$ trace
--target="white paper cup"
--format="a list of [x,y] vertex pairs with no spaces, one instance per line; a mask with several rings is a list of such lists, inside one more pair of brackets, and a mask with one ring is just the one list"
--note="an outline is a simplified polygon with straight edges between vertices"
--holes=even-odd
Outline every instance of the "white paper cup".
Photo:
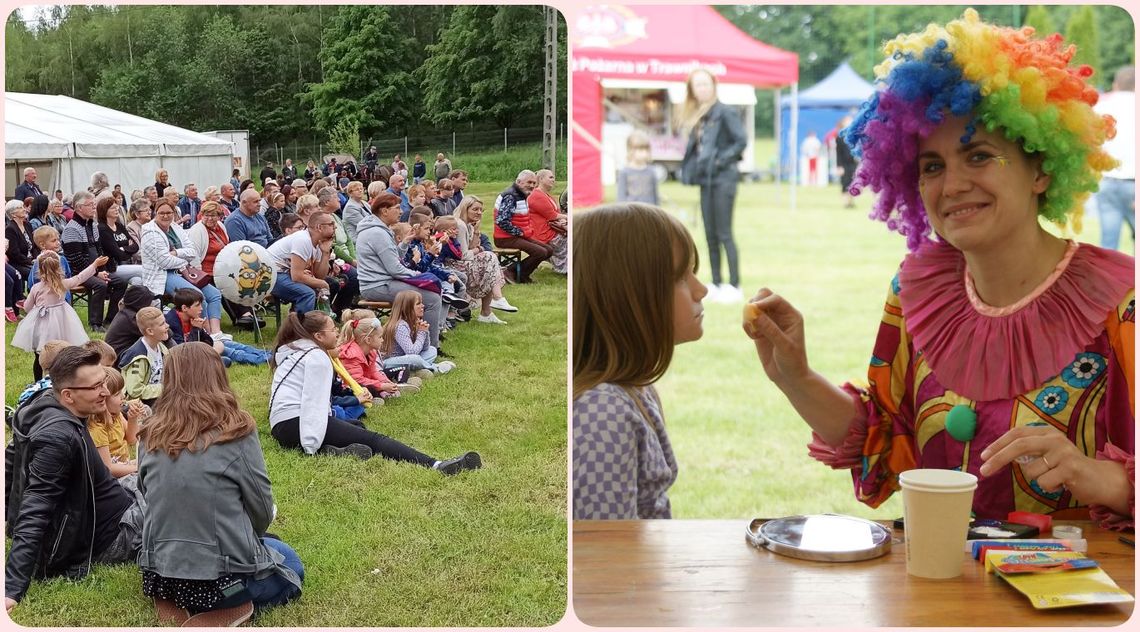
[[908,574],[918,577],[937,579],[957,578],[961,573],[964,556],[963,551],[968,532],[973,495],[977,485],[977,478],[972,474],[946,469],[917,469],[903,472],[898,477],[903,494],[906,560]]

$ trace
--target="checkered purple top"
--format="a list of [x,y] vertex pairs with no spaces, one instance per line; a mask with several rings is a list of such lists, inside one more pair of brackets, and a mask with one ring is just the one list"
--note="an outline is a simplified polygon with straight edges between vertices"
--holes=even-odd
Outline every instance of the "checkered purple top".
[[635,401],[624,388],[604,382],[573,400],[573,468],[574,488],[573,519],[628,519],[671,518],[671,511],[667,491],[677,477],[677,466],[665,428],[659,399],[654,387],[632,388],[650,416],[647,420]]

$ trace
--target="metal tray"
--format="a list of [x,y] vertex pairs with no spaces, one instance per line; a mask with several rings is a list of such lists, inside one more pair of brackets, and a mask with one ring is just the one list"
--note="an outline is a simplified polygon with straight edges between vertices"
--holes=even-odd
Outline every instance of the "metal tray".
[[815,561],[836,562],[858,561],[876,558],[890,552],[892,540],[891,531],[878,523],[851,516],[832,514],[816,514],[793,516],[768,520],[755,518],[747,527],[746,540],[753,546],[791,557]]

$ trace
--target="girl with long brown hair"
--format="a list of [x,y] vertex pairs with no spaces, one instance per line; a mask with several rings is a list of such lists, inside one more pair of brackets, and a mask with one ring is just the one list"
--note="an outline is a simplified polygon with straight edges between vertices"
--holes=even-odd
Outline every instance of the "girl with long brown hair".
[[[672,516],[667,491],[676,478],[677,467],[664,425],[660,400],[653,385],[668,369],[675,345],[699,339],[703,333],[701,301],[708,292],[695,275],[698,261],[693,239],[680,221],[659,208],[635,202],[601,207],[575,219],[573,330],[573,470],[574,490],[573,513],[575,519],[667,518]],[[630,248],[629,235],[638,235],[640,247]]]
[[439,354],[437,348],[431,345],[429,336],[430,324],[423,319],[425,308],[420,293],[410,290],[398,292],[393,301],[389,321],[384,327],[382,344],[380,348],[385,368],[407,367],[414,371],[426,369],[436,373],[446,373],[455,368],[455,363],[446,360],[438,363],[433,362]]
[[301,450],[307,454],[349,454],[366,459],[375,456],[413,463],[438,470],[447,475],[481,467],[481,457],[473,451],[442,462],[387,436],[366,429],[361,422],[340,419],[332,415],[330,396],[333,380],[334,368],[328,352],[337,348],[339,333],[333,320],[323,312],[311,310],[300,317],[292,311],[279,331],[271,364],[275,369],[270,394],[270,415],[271,433],[282,447]]
[[[249,618],[249,602],[258,610],[282,604],[300,595],[304,568],[293,548],[265,533],[277,513],[254,418],[240,408],[219,355],[207,343],[191,342],[174,347],[166,357],[162,391],[153,414],[140,431],[139,487],[147,504],[139,559],[144,594],[155,599],[160,611],[179,613],[182,620],[204,611],[231,622]],[[192,621],[203,625],[206,620],[200,616]]]

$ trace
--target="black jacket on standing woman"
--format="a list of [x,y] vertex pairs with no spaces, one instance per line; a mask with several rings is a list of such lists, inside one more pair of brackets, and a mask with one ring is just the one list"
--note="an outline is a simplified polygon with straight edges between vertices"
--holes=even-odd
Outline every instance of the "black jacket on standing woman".
[[720,183],[736,182],[739,177],[737,166],[747,145],[747,139],[741,120],[734,109],[718,101],[709,110],[691,131],[681,166],[682,182],[689,185],[706,185],[716,181]]

